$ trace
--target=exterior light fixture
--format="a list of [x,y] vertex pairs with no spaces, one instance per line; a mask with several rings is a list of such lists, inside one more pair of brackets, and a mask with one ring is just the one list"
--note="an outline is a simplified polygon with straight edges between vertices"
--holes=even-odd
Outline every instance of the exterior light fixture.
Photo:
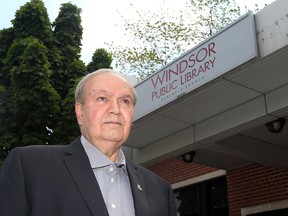
[[275,133],[280,133],[282,130],[286,122],[287,121],[283,118],[279,118],[279,119],[272,121],[268,123],[266,123],[266,126],[270,132]]
[[187,163],[193,162],[194,158],[196,154],[194,151],[190,151],[192,152],[185,153],[181,155],[183,161]]

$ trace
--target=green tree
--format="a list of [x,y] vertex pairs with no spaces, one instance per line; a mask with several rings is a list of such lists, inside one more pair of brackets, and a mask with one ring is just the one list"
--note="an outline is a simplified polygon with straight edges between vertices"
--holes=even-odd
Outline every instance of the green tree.
[[51,133],[60,110],[59,105],[61,99],[49,82],[49,78],[51,73],[47,56],[47,49],[39,40],[32,37],[21,39],[14,42],[8,51],[7,62],[10,62],[10,76],[11,84],[8,90],[1,95],[5,102],[5,104],[2,103],[1,112],[2,116],[4,111],[5,118],[0,120],[1,128],[0,148],[4,153],[6,155],[8,151],[16,146],[43,144],[48,144],[53,134]]
[[172,61],[201,41],[207,38],[227,25],[240,15],[240,8],[236,5],[235,0],[189,0],[185,10],[179,11],[179,13],[172,13],[169,8],[165,7],[165,0],[163,3],[164,6],[154,13],[142,11],[135,9],[139,19],[129,20],[122,16],[122,20],[126,31],[126,35],[130,35],[127,41],[133,46],[120,46],[114,43],[109,44],[109,49],[115,60],[116,67],[120,69],[123,73],[131,74],[142,79],[155,72],[168,63]]
[[87,70],[90,72],[92,72],[101,68],[111,68],[112,60],[112,55],[108,51],[103,48],[99,48],[98,50],[97,48],[92,57],[92,61],[87,65]]
[[79,59],[81,50],[81,42],[83,31],[81,24],[81,9],[74,5],[69,3],[62,4],[58,15],[52,25],[54,28],[54,34],[57,40],[61,54],[68,62],[72,62]]
[[70,68],[70,72],[74,74],[74,76],[78,75],[78,78],[73,80],[74,79],[67,80],[67,85],[71,86],[68,90],[68,92],[65,97],[60,100],[62,100],[61,104],[60,102],[61,112],[53,129],[53,134],[54,134],[53,138],[52,143],[63,144],[68,144],[78,136],[80,135],[79,127],[76,118],[74,108],[75,101],[74,97],[74,93],[78,82],[80,78],[87,73],[85,65],[83,67],[82,61],[78,60],[80,61],[74,61]]
[[58,15],[52,25],[54,29],[54,34],[57,41],[57,46],[59,50],[61,57],[61,62],[57,65],[53,66],[53,73],[51,79],[53,85],[59,93],[62,99],[64,99],[69,91],[70,88],[73,87],[74,81],[80,76],[82,76],[87,73],[86,71],[86,67],[83,61],[80,60],[81,42],[83,31],[81,24],[81,9],[74,5],[69,3],[62,4]]
[[47,54],[48,60],[50,64],[50,68],[52,69],[52,74],[57,73],[62,66],[62,62],[64,62],[63,57],[61,57],[59,49],[59,45],[56,43],[56,39],[52,30],[52,26],[48,15],[47,10],[42,0],[31,0],[26,3],[17,10],[15,14],[15,18],[12,21],[13,27],[15,34],[15,39],[21,39],[26,38],[32,36],[37,39],[47,47]]
[[2,86],[2,88],[7,87],[10,85],[9,74],[10,73],[6,71],[4,67],[4,60],[6,59],[8,50],[15,38],[14,28],[6,28],[8,29],[4,29],[0,30],[0,45],[1,43],[0,50],[0,86]]
[[79,135],[79,131],[73,108],[74,100],[73,91],[75,87],[75,80],[87,73],[85,64],[79,59],[82,34],[80,11],[77,7],[70,4],[63,4],[58,17],[53,26],[54,32],[48,16],[46,8],[41,0],[31,0],[22,6],[15,12],[15,17],[12,21],[13,27],[6,29],[0,30],[0,147],[0,165],[10,150],[15,147],[27,145],[68,143],[73,138]]
[[61,113],[61,117],[58,120],[55,129],[53,130],[56,135],[57,136],[53,138],[56,140],[52,142],[60,144],[65,144],[69,143],[75,139],[76,137],[80,135],[80,130],[77,122],[77,118],[76,118],[74,105],[75,103],[75,93],[76,87],[78,83],[81,79],[83,77],[79,77],[81,78],[76,79],[73,86],[69,91],[64,100],[62,100],[61,105],[62,109]]
[[53,143],[66,144],[70,142],[80,134],[74,111],[74,91],[76,87],[75,80],[87,74],[87,69],[84,63],[80,58],[81,46],[81,42],[83,31],[81,24],[81,9],[70,3],[65,3],[61,5],[59,13],[52,25],[54,34],[57,41],[57,45],[61,57],[61,61],[59,65],[52,66],[53,70],[53,73],[50,80],[53,85],[61,97],[62,101],[60,105],[61,109],[61,113],[53,130]]
[[20,7],[20,9],[16,11],[15,15],[15,19],[12,20],[12,22],[16,38],[20,39],[32,36],[36,38],[42,42],[49,50],[55,45],[55,39],[54,39],[50,21],[48,15],[47,10],[44,4],[41,0],[31,0],[24,5]]
[[[7,98],[6,95],[7,95],[6,88],[0,85],[0,122],[2,125],[0,128],[0,135],[1,133],[0,139],[0,143],[2,143],[2,136],[5,134],[6,130],[6,125],[4,125],[2,124],[6,122],[4,122],[4,119],[6,119],[6,114],[7,110],[5,110],[6,98]],[[0,144],[0,167],[8,153],[8,151],[4,145],[2,144]]]
[[190,3],[187,4],[187,10],[197,15],[190,18],[193,18],[195,23],[196,27],[200,29],[200,31],[195,31],[195,36],[197,39],[197,43],[204,39],[213,35],[217,32],[221,30],[240,16],[240,8],[234,0],[190,0]]

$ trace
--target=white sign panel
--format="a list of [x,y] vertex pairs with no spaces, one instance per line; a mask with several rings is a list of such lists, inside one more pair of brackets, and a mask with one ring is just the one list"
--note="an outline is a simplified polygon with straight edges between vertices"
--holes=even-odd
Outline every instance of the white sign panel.
[[165,105],[172,101],[176,100],[180,96],[186,94],[214,79],[224,74],[230,70],[258,56],[257,55],[256,35],[255,31],[254,16],[252,13],[248,13],[239,19],[219,33],[200,44],[189,51],[139,84],[135,87],[137,92],[138,98],[135,110],[135,120],[136,120]]

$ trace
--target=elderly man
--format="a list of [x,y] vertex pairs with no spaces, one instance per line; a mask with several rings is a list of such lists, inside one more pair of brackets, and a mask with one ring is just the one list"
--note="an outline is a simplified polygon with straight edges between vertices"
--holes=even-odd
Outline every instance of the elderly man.
[[86,75],[79,83],[75,93],[75,111],[82,135],[67,146],[32,146],[17,148],[11,151],[2,168],[0,176],[0,216],[84,216],[88,215],[101,216],[175,216],[176,212],[173,192],[168,183],[148,170],[126,159],[121,149],[128,137],[131,128],[136,100],[136,94],[134,89],[124,78],[114,71],[109,69],[102,69]]

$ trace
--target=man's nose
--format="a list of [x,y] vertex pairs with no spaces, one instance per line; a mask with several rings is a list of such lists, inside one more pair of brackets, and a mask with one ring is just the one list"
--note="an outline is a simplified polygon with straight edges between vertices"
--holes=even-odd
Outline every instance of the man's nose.
[[119,104],[117,100],[111,100],[110,107],[109,106],[109,111],[110,113],[118,115],[120,112],[120,108]]

